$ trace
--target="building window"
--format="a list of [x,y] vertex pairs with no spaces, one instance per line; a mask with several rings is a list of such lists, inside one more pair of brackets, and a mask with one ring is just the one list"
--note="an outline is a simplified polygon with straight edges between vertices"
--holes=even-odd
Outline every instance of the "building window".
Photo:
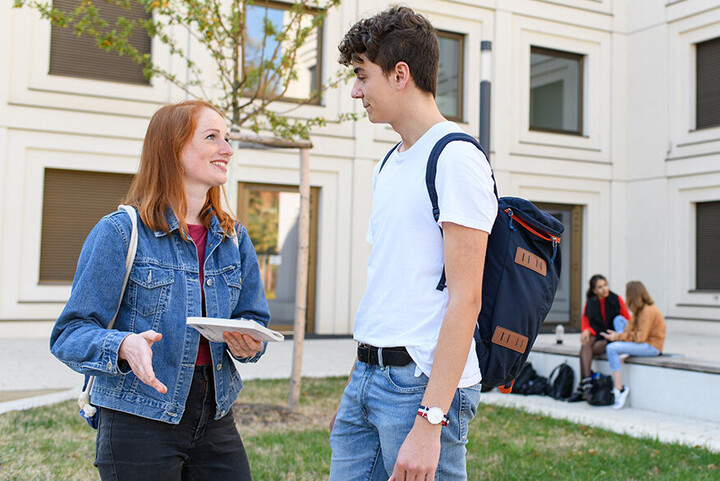
[[697,202],[696,207],[696,290],[720,290],[720,244],[718,240],[720,236],[720,200],[710,202]]
[[[128,55],[120,55],[114,51],[105,51],[98,47],[95,39],[87,35],[76,36],[72,26],[64,27],[52,26],[51,33],[49,74],[53,75],[86,78],[134,84],[149,85],[149,80],[144,77],[142,65],[133,62]],[[116,28],[118,18],[123,17],[127,19],[138,20],[151,18],[151,14],[146,12],[141,2],[129,2],[129,8],[126,9],[112,2],[92,2],[99,16],[108,22],[108,30]],[[144,28],[135,28],[129,43],[142,54],[151,54],[151,40]],[[53,0],[53,6],[64,12],[72,12],[79,4],[80,0]]]
[[699,129],[720,126],[720,37],[696,44],[696,128]]
[[[321,83],[322,35],[322,26],[314,28],[301,46],[297,49],[295,57],[295,74],[285,86],[286,79],[271,76],[273,66],[264,72],[256,70],[266,63],[279,65],[290,41],[284,44],[278,41],[277,33],[282,32],[297,14],[291,10],[293,5],[268,1],[255,5],[246,5],[246,27],[243,56],[243,63],[246,74],[246,82],[245,89],[250,97],[256,95],[261,98],[282,97],[286,100],[304,101],[310,99],[311,103],[320,104],[320,96],[315,92]],[[312,27],[313,16],[318,12],[309,9],[289,31],[291,38],[297,30]],[[265,35],[269,31],[275,31],[275,34]]]
[[115,211],[128,191],[133,175],[123,174],[54,169],[47,168],[44,174],[44,182],[39,280],[41,284],[68,284],[72,282],[83,242],[93,227],[104,215]]
[[445,32],[438,32],[440,54],[436,98],[436,102],[441,113],[448,119],[459,121],[463,121],[463,65],[464,37],[460,34]]
[[530,84],[530,129],[534,130],[583,135],[583,55],[536,47],[531,47]]
[[[254,246],[258,259],[259,267],[271,316],[271,328],[282,331],[292,331],[294,326],[298,239],[298,231],[300,196],[297,186],[288,186],[264,184],[255,184],[240,182],[238,186],[238,207],[239,219],[246,228]],[[306,332],[315,332],[315,311],[318,215],[318,208],[320,188],[312,186],[310,200],[310,233],[306,322]]]

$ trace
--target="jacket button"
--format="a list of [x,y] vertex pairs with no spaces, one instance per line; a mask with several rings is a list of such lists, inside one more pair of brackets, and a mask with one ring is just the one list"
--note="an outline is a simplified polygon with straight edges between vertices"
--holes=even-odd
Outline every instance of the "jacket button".
[[212,278],[208,278],[210,279],[207,279],[206,283],[208,286],[212,286],[213,285],[213,281]]
[[222,366],[222,364],[220,363],[216,366],[216,370],[219,371],[221,370]]
[[108,371],[112,371],[113,370],[113,366],[112,362],[109,361],[107,364],[107,369]]

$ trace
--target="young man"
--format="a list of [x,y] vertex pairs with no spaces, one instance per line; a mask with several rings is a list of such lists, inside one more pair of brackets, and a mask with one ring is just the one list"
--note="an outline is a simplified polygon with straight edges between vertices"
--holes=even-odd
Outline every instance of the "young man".
[[[334,481],[363,480],[466,480],[465,448],[468,424],[475,414],[480,395],[480,374],[473,339],[474,328],[481,305],[482,275],[488,236],[498,210],[488,163],[480,151],[468,142],[450,142],[439,158],[436,180],[440,212],[439,222],[435,223],[425,181],[425,171],[431,148],[443,135],[461,130],[442,116],[435,103],[439,53],[438,39],[430,22],[406,7],[394,7],[351,27],[339,46],[341,63],[353,67],[356,76],[351,95],[361,101],[372,123],[389,123],[403,140],[381,170],[376,166],[373,179],[373,206],[367,238],[373,247],[368,264],[367,288],[355,318],[354,337],[359,343],[357,362],[336,414],[330,440],[332,453],[330,480]],[[436,289],[445,267],[447,289]]]

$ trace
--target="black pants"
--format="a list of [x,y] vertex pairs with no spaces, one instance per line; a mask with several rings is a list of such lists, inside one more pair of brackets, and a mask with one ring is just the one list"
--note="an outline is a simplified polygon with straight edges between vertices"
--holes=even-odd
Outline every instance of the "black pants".
[[100,422],[97,435],[95,464],[103,481],[198,481],[202,480],[225,481],[252,481],[247,455],[234,423],[232,411],[219,420],[215,420],[215,401],[212,366],[196,367],[184,414],[179,425],[174,425],[104,408],[100,408]]

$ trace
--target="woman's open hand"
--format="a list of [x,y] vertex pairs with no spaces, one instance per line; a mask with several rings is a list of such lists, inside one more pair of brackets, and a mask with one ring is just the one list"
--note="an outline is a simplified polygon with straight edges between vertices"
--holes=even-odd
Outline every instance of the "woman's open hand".
[[162,334],[150,330],[137,334],[130,334],[123,340],[119,348],[119,359],[127,361],[136,377],[142,382],[152,387],[159,392],[163,394],[167,392],[167,387],[156,378],[154,372],[152,365],[152,344],[161,340]]

